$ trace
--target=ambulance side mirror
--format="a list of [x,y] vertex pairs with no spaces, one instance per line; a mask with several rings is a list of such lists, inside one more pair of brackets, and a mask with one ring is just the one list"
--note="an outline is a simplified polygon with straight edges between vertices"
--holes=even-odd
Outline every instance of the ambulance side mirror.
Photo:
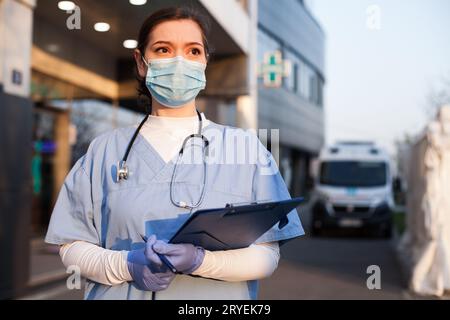
[[402,181],[400,177],[395,177],[393,180],[392,184],[392,188],[395,193],[398,193],[402,191]]

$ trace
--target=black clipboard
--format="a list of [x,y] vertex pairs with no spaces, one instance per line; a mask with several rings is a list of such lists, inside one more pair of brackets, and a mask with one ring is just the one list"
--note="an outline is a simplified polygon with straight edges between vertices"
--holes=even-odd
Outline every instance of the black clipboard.
[[228,204],[223,208],[209,209],[201,210],[194,212],[169,241],[171,243],[189,243],[200,246],[210,251],[236,249],[248,247],[262,235],[277,223],[280,223],[280,229],[285,226],[288,222],[287,216],[290,212],[304,201],[303,197],[279,201],[263,202],[246,204],[242,205],[238,204]]

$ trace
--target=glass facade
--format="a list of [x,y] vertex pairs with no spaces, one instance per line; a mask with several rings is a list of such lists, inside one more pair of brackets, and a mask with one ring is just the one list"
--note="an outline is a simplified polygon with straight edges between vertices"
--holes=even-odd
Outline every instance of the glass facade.
[[[309,63],[302,58],[302,56],[291,48],[282,45],[280,41],[263,30],[259,28],[258,35],[258,62],[263,64],[265,53],[272,52],[279,49],[282,53],[283,59],[290,60],[292,68],[289,77],[283,78],[283,87],[292,92],[299,95],[311,103],[320,107],[323,107],[323,87],[324,83],[318,71],[311,67]],[[259,84],[263,86],[263,81],[261,77],[259,77]]]
[[262,65],[265,54],[280,50],[283,60],[288,61],[291,67],[290,74],[282,78],[282,85],[278,88],[264,85],[263,75],[260,75],[258,83],[258,128],[280,129],[279,139],[280,147],[279,167],[292,196],[304,196],[308,194],[309,188],[307,181],[309,174],[309,166],[311,158],[318,154],[324,143],[324,116],[323,89],[325,76],[324,55],[325,34],[318,23],[307,9],[307,0],[284,1],[281,6],[277,1],[267,0],[258,0],[258,63]]

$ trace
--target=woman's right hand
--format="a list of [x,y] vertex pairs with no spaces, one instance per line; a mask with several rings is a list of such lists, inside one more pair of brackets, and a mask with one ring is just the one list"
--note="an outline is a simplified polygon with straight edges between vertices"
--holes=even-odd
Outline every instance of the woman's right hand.
[[156,236],[152,235],[148,239],[144,248],[130,251],[127,258],[128,269],[138,289],[146,291],[161,291],[167,288],[176,275],[162,263],[157,254],[153,250],[152,246],[157,241]]

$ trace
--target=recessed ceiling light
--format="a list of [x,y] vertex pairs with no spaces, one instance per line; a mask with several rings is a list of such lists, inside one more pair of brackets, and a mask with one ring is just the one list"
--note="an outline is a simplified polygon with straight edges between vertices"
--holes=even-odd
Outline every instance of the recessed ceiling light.
[[123,46],[128,49],[135,49],[137,47],[138,43],[136,40],[130,39],[128,39],[123,42]]
[[110,30],[110,25],[107,23],[103,22],[99,22],[94,25],[94,29],[99,32],[106,32]]
[[65,11],[71,11],[75,9],[75,3],[71,1],[59,1],[58,4],[58,8]]
[[147,0],[129,0],[130,4],[135,5],[142,5],[146,4]]

